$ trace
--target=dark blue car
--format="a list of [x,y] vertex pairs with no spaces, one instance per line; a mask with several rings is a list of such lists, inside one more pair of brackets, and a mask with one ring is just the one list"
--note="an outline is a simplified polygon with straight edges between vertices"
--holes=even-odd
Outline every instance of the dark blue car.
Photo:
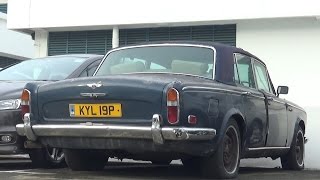
[[91,76],[99,64],[103,56],[99,55],[62,55],[60,56],[54,56],[36,59],[27,60],[5,68],[0,71],[0,154],[23,154],[28,153],[34,165],[43,167],[53,165],[59,165],[64,162],[64,156],[61,150],[47,146],[38,146],[38,149],[24,149],[25,138],[17,135],[15,125],[22,122],[21,109],[21,101],[20,99],[23,88],[29,82],[36,82],[44,84],[70,78]]
[[27,84],[22,97],[24,123],[17,125],[18,134],[28,137],[30,143],[64,149],[67,164],[73,170],[96,170],[104,167],[109,157],[127,158],[151,161],[156,164],[168,164],[175,159],[181,159],[185,166],[200,171],[207,177],[224,178],[232,178],[237,176],[241,158],[271,157],[275,159],[280,157],[283,168],[299,170],[304,168],[304,153],[306,114],[302,108],[286,100],[279,98],[279,94],[288,94],[288,86],[279,86],[275,91],[265,64],[257,57],[239,48],[218,44],[194,42],[166,42],[162,43],[138,45],[113,49],[107,54],[95,73],[94,77],[68,80],[43,85],[35,83]]

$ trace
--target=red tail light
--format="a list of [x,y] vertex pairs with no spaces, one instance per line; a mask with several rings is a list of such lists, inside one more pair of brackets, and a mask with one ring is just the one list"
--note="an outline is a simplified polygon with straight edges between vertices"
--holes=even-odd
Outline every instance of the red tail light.
[[26,113],[30,113],[30,91],[26,89],[24,89],[21,96],[21,113],[23,118]]
[[169,123],[172,124],[177,124],[179,121],[179,95],[178,91],[174,88],[170,88],[167,92],[167,118]]

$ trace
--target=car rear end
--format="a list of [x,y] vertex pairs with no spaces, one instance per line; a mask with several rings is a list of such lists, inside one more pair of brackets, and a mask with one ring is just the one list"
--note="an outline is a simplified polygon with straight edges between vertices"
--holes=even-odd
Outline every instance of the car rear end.
[[[155,76],[138,75],[130,77],[126,77],[122,75],[117,76],[85,79],[63,81],[38,87],[30,87],[29,90],[25,90],[25,99],[22,100],[24,117],[24,124],[16,127],[21,130],[20,134],[25,135],[31,140],[39,140],[44,144],[54,147],[80,149],[104,149],[118,151],[120,150],[126,153],[133,154],[137,152],[167,152],[199,154],[203,154],[205,149],[198,144],[196,145],[192,142],[199,141],[211,140],[215,135],[215,129],[182,126],[183,123],[179,123],[181,111],[180,102],[181,97],[177,89],[173,87],[174,83],[160,79],[156,80]],[[32,105],[30,109],[28,103]],[[189,123],[193,123],[191,118]],[[29,93],[35,91],[36,93]]]
[[[130,49],[120,49],[118,54],[116,49],[114,53],[110,52],[106,59],[100,65],[98,70],[93,78],[86,78],[66,80],[44,85],[39,87],[28,83],[24,104],[29,105],[24,114],[24,124],[17,125],[18,133],[26,136],[29,140],[51,146],[67,149],[87,149],[106,150],[115,157],[130,157],[136,159],[149,159],[156,154],[165,154],[177,159],[187,155],[203,156],[212,153],[212,141],[216,134],[216,130],[201,123],[196,123],[197,119],[194,115],[185,113],[183,101],[184,96],[183,87],[184,83],[191,83],[195,81],[208,81],[213,82],[212,77],[214,50],[209,47],[186,45],[176,45],[172,47],[165,44],[155,47],[141,47]],[[185,95],[190,97],[190,93]]]

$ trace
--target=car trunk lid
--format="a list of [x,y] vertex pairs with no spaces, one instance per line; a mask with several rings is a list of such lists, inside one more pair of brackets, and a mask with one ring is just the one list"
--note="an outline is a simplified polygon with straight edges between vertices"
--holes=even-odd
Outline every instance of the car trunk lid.
[[[152,75],[130,74],[132,75],[116,75],[100,77],[73,79],[49,84],[41,86],[38,90],[38,103],[40,119],[43,119],[45,123],[49,121],[64,122],[103,122],[126,123],[130,122],[139,123],[143,123],[150,122],[153,114],[160,114],[161,110],[163,91],[165,87],[171,80]],[[98,117],[91,114],[102,114],[101,113],[112,115],[109,117]],[[75,114],[71,114],[73,110]]]

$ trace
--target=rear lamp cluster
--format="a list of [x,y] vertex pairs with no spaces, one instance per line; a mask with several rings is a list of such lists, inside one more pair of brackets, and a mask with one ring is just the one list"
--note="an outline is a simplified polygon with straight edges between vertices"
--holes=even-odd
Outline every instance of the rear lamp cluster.
[[21,109],[22,119],[26,113],[30,113],[30,91],[26,89],[24,89],[21,96]]
[[172,124],[177,124],[179,121],[179,115],[180,111],[179,104],[179,92],[174,88],[169,88],[167,92],[167,118],[169,123]]

